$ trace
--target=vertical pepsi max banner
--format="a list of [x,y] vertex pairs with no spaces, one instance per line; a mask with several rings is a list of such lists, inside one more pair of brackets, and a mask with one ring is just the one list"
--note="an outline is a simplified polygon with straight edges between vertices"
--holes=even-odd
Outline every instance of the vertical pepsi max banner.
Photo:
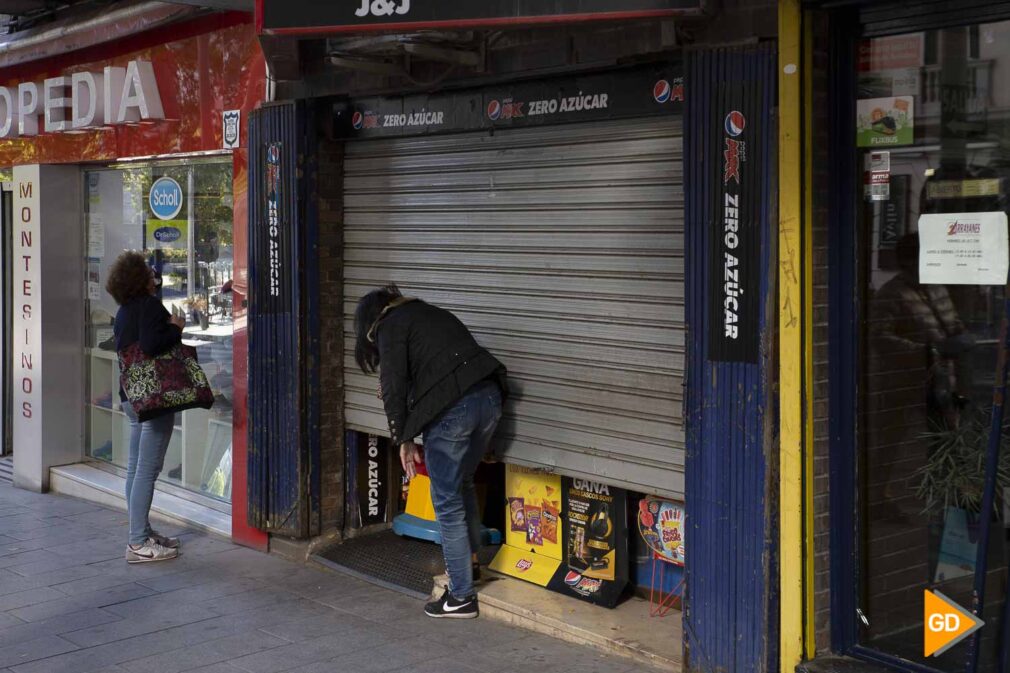
[[290,301],[292,274],[290,267],[290,249],[293,244],[292,235],[286,219],[287,207],[284,191],[284,148],[281,142],[270,142],[264,148],[264,184],[261,192],[264,196],[263,219],[259,224],[265,229],[262,239],[265,244],[260,252],[264,258],[256,259],[256,268],[259,275],[257,286],[257,301],[261,313],[285,313],[291,311]]
[[729,82],[715,88],[712,94],[710,128],[710,156],[705,159],[713,174],[713,206],[709,236],[709,359],[714,361],[756,363],[758,359],[760,329],[759,322],[760,291],[759,284],[760,245],[761,158],[763,151],[757,104],[760,93],[759,83]]

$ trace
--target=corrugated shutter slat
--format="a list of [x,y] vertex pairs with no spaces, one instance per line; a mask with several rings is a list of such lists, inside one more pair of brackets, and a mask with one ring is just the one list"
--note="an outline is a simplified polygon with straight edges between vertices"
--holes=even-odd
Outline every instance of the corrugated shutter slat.
[[345,410],[348,427],[386,435],[386,423],[374,380],[355,370],[351,349],[354,305],[365,292],[392,280],[406,291],[452,311],[509,367],[514,397],[500,431],[504,459],[682,499],[684,451],[682,408],[684,365],[684,231],[680,119],[667,118],[627,122],[577,125],[423,138],[349,142],[345,162],[345,301],[348,350],[345,354]]

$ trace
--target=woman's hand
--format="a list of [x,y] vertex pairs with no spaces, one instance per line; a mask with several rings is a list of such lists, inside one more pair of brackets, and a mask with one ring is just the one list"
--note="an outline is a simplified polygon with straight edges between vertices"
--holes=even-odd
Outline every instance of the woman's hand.
[[181,330],[183,330],[185,326],[186,322],[185,317],[176,315],[174,315],[169,318],[169,322],[177,327]]
[[402,468],[410,481],[417,475],[416,465],[422,464],[422,459],[418,445],[413,442],[406,442],[400,445],[400,455]]

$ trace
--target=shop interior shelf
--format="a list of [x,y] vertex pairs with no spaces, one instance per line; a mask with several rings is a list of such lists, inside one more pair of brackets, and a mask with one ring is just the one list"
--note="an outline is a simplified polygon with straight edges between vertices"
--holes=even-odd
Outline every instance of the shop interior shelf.
[[[230,464],[232,426],[230,420],[216,417],[213,410],[193,409],[177,415],[173,435],[170,441],[161,478],[195,491],[207,492],[209,482],[214,479],[216,469]],[[108,461],[122,467],[126,467],[130,432],[129,423],[119,401],[119,371],[115,353],[95,348],[89,350],[90,357],[89,446],[92,457]],[[225,499],[230,499],[230,487],[224,486],[230,483],[230,467],[226,479],[217,478],[212,495]]]

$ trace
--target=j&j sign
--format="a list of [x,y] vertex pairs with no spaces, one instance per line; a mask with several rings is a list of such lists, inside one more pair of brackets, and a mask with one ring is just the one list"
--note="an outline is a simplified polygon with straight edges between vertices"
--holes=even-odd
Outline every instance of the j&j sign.
[[699,9],[699,0],[554,0],[550,3],[539,0],[483,0],[479,3],[468,0],[352,0],[344,2],[320,2],[316,0],[257,0],[258,21],[265,33],[330,32],[351,32],[367,30],[391,30],[448,27],[476,28],[494,26],[598,20],[614,20],[670,16]]

